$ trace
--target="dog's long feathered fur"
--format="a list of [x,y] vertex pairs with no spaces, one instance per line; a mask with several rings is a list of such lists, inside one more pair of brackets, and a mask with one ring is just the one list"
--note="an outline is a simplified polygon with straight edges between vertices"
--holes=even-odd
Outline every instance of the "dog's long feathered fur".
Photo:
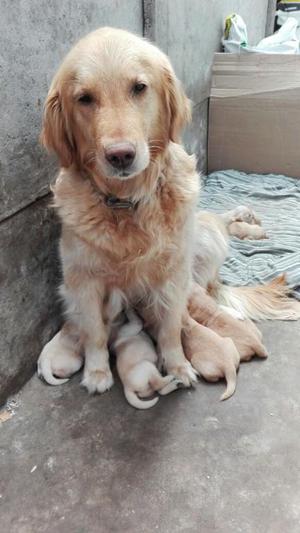
[[286,320],[291,321],[300,319],[300,303],[289,296],[290,290],[286,283],[285,276],[281,276],[264,285],[258,286],[232,287],[219,283],[214,287],[211,293],[221,305],[222,304],[231,307],[239,312],[245,317],[255,320],[266,320],[270,319],[277,320]]

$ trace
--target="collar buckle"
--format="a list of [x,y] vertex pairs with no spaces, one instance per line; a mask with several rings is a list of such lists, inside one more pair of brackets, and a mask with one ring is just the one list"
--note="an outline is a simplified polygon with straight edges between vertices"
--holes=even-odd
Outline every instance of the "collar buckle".
[[122,199],[120,199],[114,196],[106,196],[104,200],[107,207],[114,209],[133,209],[135,208],[137,204],[130,200]]

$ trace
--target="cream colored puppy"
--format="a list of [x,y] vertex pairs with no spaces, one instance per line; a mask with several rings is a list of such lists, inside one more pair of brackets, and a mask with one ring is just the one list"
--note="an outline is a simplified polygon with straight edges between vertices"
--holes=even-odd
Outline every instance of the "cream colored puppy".
[[243,222],[247,223],[251,225],[257,225],[261,226],[261,221],[257,214],[248,206],[240,205],[232,210],[224,213],[220,215],[223,220],[227,226],[234,222]]
[[132,311],[127,311],[128,322],[120,328],[113,344],[113,348],[116,354],[116,362],[118,373],[123,385],[125,396],[130,405],[138,409],[147,409],[152,407],[159,401],[158,397],[144,401],[139,398],[151,396],[156,390],[160,395],[165,395],[177,389],[183,383],[171,375],[163,377],[158,370],[156,366],[158,358],[155,348],[151,339],[143,330],[143,324],[139,317]]
[[187,358],[198,373],[208,381],[215,382],[224,377],[227,383],[227,388],[219,400],[224,400],[232,396],[236,388],[236,372],[239,366],[240,360],[239,354],[231,338],[223,338],[213,331],[206,327],[198,323],[190,317],[187,317],[182,332],[182,341],[185,354]]
[[230,224],[228,228],[229,234],[238,238],[242,240],[244,239],[253,240],[268,239],[267,235],[264,229],[260,225],[256,224],[250,224],[246,222],[237,221]]
[[268,355],[265,347],[262,343],[262,335],[254,323],[247,319],[243,321],[236,319],[222,309],[222,306],[219,306],[212,297],[208,295],[204,289],[198,285],[194,283],[188,305],[188,310],[191,317],[200,324],[212,330],[220,336],[224,338],[228,337],[232,339],[239,353],[241,361],[249,361],[255,355],[261,358],[267,358]]
[[71,324],[66,323],[62,329],[45,345],[39,357],[37,364],[37,368],[38,376],[46,381],[49,385],[61,385],[67,382],[70,376],[76,372],[79,371],[83,363],[82,346],[81,339]]

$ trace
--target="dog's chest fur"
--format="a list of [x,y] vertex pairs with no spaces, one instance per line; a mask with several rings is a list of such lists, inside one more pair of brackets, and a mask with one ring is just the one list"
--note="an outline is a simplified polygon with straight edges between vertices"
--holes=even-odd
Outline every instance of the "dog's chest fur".
[[186,248],[185,240],[189,238],[188,220],[192,217],[198,194],[198,177],[195,172],[194,161],[182,150],[184,158],[169,169],[162,182],[145,203],[141,202],[135,210],[112,209],[106,206],[89,182],[69,174],[64,174],[59,178],[54,190],[56,207],[61,218],[63,226],[61,253],[64,270],[65,282],[79,285],[86,276],[101,279],[105,286],[116,287],[125,290],[139,284],[158,286],[166,280],[181,260]]

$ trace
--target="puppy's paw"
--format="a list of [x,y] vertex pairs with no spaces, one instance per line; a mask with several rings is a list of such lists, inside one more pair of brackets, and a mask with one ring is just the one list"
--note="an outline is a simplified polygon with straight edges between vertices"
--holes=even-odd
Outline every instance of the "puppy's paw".
[[168,375],[163,378],[166,383],[162,388],[158,390],[159,394],[161,395],[165,395],[176,390],[185,386],[181,379],[179,379],[172,375]]
[[171,374],[180,382],[182,386],[188,387],[192,385],[197,382],[197,373],[190,363],[187,361],[181,364],[174,367],[168,369],[170,374]]
[[172,383],[172,384],[176,389],[183,388],[185,386],[182,380],[178,378],[174,377],[171,383]]
[[113,383],[113,377],[110,369],[104,370],[98,369],[93,370],[85,370],[83,378],[81,385],[87,389],[89,393],[102,393],[108,390],[112,387]]

